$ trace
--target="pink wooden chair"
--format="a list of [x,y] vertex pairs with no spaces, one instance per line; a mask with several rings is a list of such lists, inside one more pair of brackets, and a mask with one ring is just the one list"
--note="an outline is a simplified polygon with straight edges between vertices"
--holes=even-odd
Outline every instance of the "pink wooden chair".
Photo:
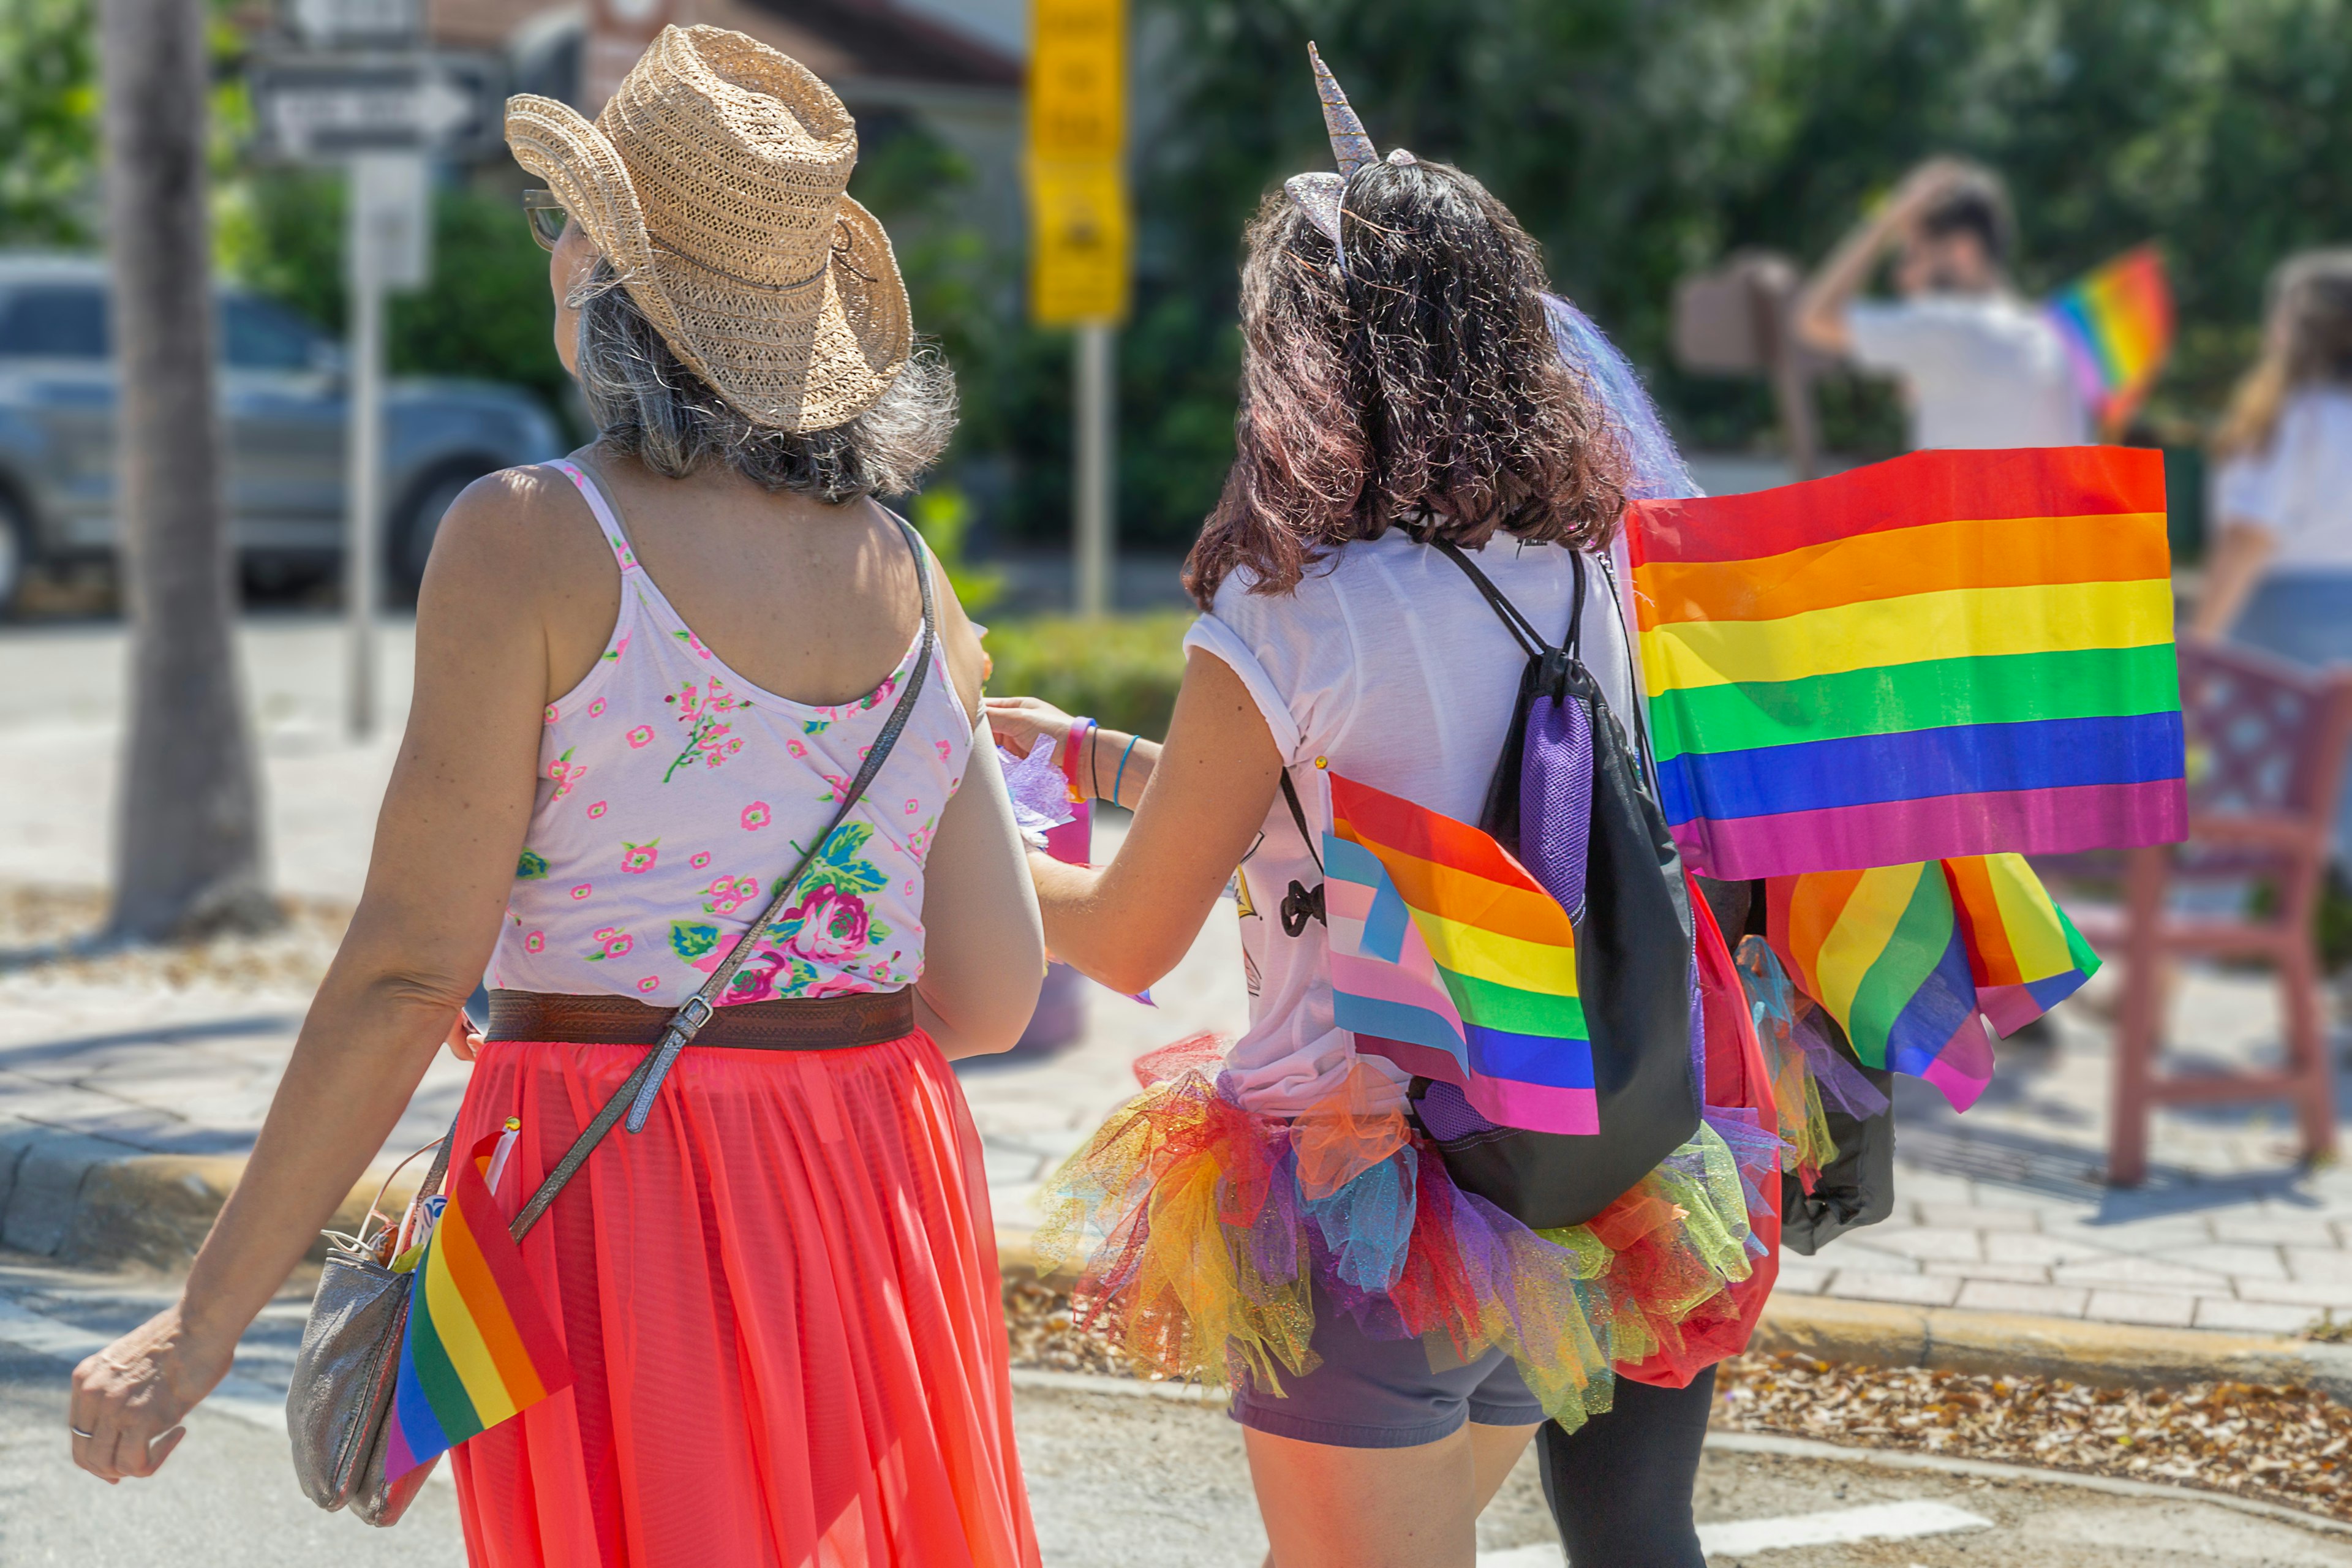
[[[2135,849],[2124,855],[2122,909],[2085,912],[2078,923],[2095,949],[2121,959],[2122,996],[2117,1028],[2108,1181],[2136,1186],[2147,1174],[2148,1130],[2154,1105],[2284,1099],[2294,1104],[2306,1161],[2332,1156],[2337,1147],[2334,1073],[2326,1041],[2315,921],[2352,732],[2352,668],[2314,671],[2238,647],[2183,640],[2179,652],[2189,759],[2189,836],[2184,845]],[[2169,961],[2186,954],[2267,960],[2278,976],[2288,1060],[2282,1069],[2222,1075],[2168,1075],[2159,1071]],[[2185,916],[2171,910],[2169,894],[2183,883],[2266,881],[2273,895],[2266,916]]]

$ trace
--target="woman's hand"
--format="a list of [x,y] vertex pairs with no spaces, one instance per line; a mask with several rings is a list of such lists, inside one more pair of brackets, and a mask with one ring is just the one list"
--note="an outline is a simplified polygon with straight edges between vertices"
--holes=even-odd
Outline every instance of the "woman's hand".
[[1075,722],[1074,717],[1040,700],[1027,697],[987,698],[984,711],[998,746],[1017,757],[1027,757],[1040,735],[1052,739],[1057,759]]
[[73,1459],[79,1467],[112,1485],[124,1477],[152,1477],[184,1436],[184,1416],[226,1375],[234,1346],[212,1347],[188,1329],[176,1304],[83,1361],[74,1372],[69,1410]]
[[478,1049],[485,1042],[485,1035],[475,1027],[462,1006],[455,1016],[444,1042],[450,1053],[458,1060],[470,1063],[476,1060]]

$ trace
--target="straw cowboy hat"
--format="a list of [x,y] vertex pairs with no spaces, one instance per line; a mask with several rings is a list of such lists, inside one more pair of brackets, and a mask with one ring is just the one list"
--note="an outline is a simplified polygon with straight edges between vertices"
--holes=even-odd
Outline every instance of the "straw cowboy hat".
[[508,100],[505,132],[517,161],[544,180],[672,350],[729,404],[758,425],[795,432],[830,428],[853,419],[881,398],[909,357],[912,335],[908,299],[888,239],[876,218],[845,192],[857,153],[855,121],[832,90],[798,62],[740,33],[708,26],[669,26],[647,48],[593,124],[558,100],[526,93]]

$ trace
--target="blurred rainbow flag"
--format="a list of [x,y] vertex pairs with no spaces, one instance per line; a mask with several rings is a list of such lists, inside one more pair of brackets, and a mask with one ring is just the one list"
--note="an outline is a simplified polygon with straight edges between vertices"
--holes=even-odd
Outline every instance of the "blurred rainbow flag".
[[1923,1078],[1937,1087],[1956,1109],[1965,1110],[1982,1094],[1994,1067],[1980,1013],[2006,1036],[2074,993],[2098,969],[2100,961],[2048,895],[2021,856],[2000,854],[1879,868],[1772,878],[1767,883],[1768,940],[1797,984],[1837,1019],[1863,1064]]
[[1388,1058],[1414,1074],[1456,1085],[1479,1114],[1500,1125],[1571,1135],[1600,1131],[1591,1043],[1579,991],[1573,927],[1561,905],[1491,837],[1470,826],[1331,773],[1332,830],[1322,838],[1336,1024],[1355,1035],[1360,1049]]
[[1687,866],[1730,881],[2004,852],[2051,853],[2176,841],[2185,833],[2185,770],[2161,456],[2151,450],[2070,448],[1918,453],[1824,479],[1741,496],[1635,502],[1627,511],[1641,670],[1654,723],[1662,805]]
[[2174,334],[2174,306],[2164,263],[2156,246],[2147,244],[2109,261],[2055,295],[2045,307],[2049,317],[2067,346],[2079,394],[2110,439],[2123,428],[2161,374]]
[[572,1368],[486,1179],[500,1133],[479,1140],[469,1159],[450,1164],[448,1201],[432,1232],[413,1290],[384,1440],[386,1479],[390,1480],[572,1384]]

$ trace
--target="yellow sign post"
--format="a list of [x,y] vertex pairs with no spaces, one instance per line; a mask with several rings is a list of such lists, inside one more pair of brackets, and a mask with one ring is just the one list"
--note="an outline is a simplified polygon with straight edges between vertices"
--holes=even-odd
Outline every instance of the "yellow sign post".
[[1034,0],[1028,97],[1027,170],[1031,198],[1031,300],[1039,324],[1076,328],[1074,389],[1076,607],[1081,615],[1102,615],[1111,609],[1115,425],[1113,330],[1129,310],[1131,233],[1124,174],[1126,70],[1124,0]]
[[1128,310],[1130,236],[1124,174],[1125,108],[1124,0],[1036,0],[1029,85],[1027,169],[1031,191],[1033,311],[1040,324],[1080,326],[1114,323]]

